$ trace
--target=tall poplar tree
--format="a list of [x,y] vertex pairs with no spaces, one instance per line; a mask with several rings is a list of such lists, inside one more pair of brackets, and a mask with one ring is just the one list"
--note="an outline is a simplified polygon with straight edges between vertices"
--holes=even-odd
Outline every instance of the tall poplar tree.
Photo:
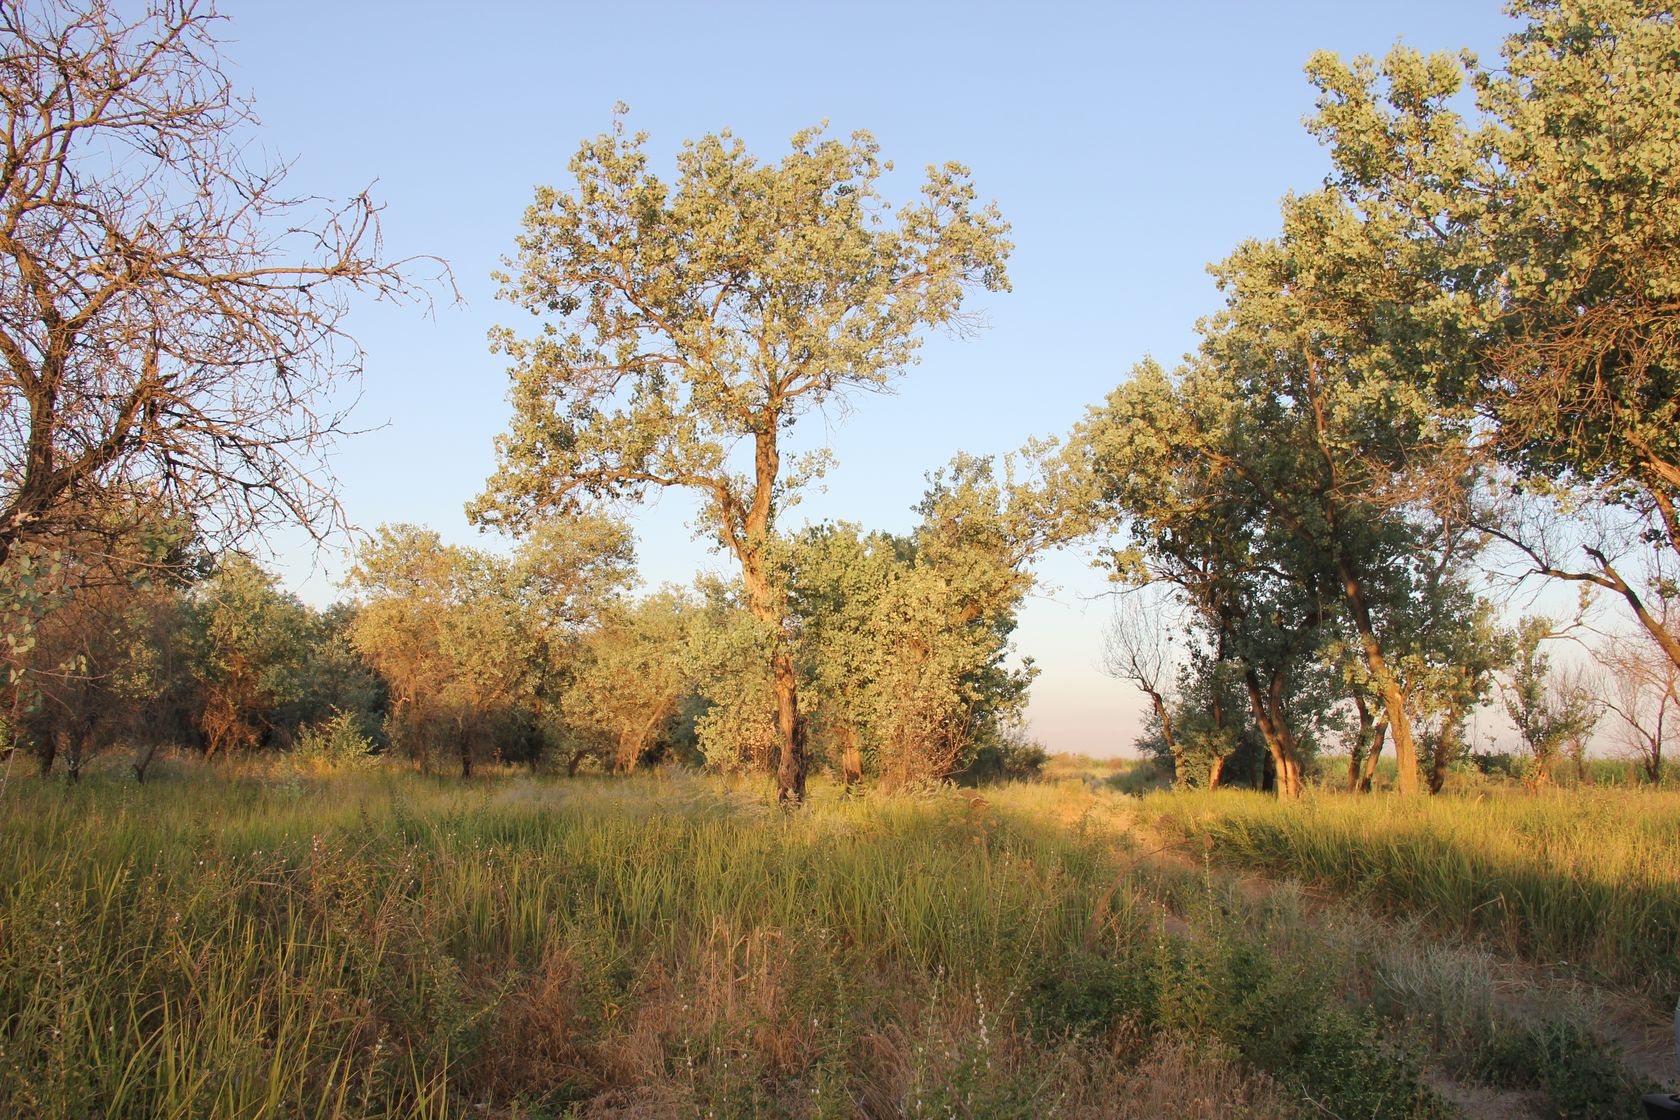
[[[1579,531],[1559,538],[1532,523],[1522,502],[1515,517],[1491,527],[1542,575],[1602,588],[1622,600],[1651,641],[1680,667],[1680,639],[1662,622],[1680,559],[1680,26],[1673,0],[1514,0],[1509,10],[1525,23],[1504,41],[1498,66],[1484,66],[1471,56],[1422,55],[1402,44],[1380,61],[1316,55],[1307,69],[1320,94],[1310,126],[1331,149],[1335,184],[1362,212],[1413,246],[1392,264],[1435,287],[1442,320],[1474,336],[1477,379],[1463,388],[1487,432],[1487,443],[1525,493],[1570,515],[1586,509],[1621,524],[1606,537],[1577,516]],[[1466,84],[1475,92],[1475,115],[1460,116]]]
[[760,163],[727,131],[683,144],[673,185],[649,167],[645,133],[625,133],[620,106],[611,132],[585,142],[571,163],[574,189],[539,188],[499,294],[543,320],[531,334],[505,326],[493,332],[493,348],[509,358],[515,419],[498,442],[499,468],[470,510],[477,520],[519,529],[588,500],[639,498],[654,488],[685,487],[703,497],[703,525],[740,565],[748,608],[774,634],[767,671],[774,686],[780,754],[777,788],[784,802],[802,799],[805,774],[787,589],[774,560],[778,512],[797,488],[823,466],[821,457],[789,457],[784,441],[799,417],[858,391],[882,391],[914,363],[926,328],[973,328],[962,306],[972,289],[1006,290],[1007,227],[994,205],[978,206],[967,168],[953,163],[929,167],[919,198],[893,209],[876,190],[886,165],[872,136],[858,131],[847,141],[825,138],[820,127],[799,132],[780,163]]

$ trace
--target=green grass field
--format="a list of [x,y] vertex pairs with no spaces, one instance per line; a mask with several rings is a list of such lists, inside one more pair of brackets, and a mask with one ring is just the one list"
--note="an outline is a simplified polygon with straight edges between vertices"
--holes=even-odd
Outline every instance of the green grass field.
[[[1405,804],[1323,797],[1292,807],[1241,794],[1124,796],[1071,782],[848,800],[828,785],[791,816],[772,809],[765,790],[687,775],[570,780],[499,775],[468,783],[377,771],[312,777],[186,769],[144,787],[96,778],[77,787],[13,777],[0,809],[0,1115],[14,1117],[735,1116],[1474,1116],[1480,1096],[1526,1094],[1561,1116],[1637,1116],[1638,1067],[1617,1054],[1657,1001],[1675,995],[1678,840],[1674,795]],[[1561,979],[1539,967],[1563,952],[1578,969]],[[1267,873],[1260,883],[1227,873],[1231,864]],[[1489,890],[1507,901],[1490,917]]]

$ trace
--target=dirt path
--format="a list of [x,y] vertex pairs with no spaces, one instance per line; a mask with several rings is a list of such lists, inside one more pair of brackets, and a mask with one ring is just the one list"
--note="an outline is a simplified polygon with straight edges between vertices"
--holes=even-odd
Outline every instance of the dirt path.
[[[1283,891],[1323,920],[1322,928],[1337,928],[1355,920],[1390,929],[1397,940],[1417,932],[1381,915],[1349,907],[1340,896],[1313,886],[1212,862],[1190,843],[1164,837],[1150,829],[1124,802],[1089,795],[1069,798],[1056,806],[1055,817],[1069,829],[1112,836],[1119,859],[1153,875],[1211,877],[1216,886],[1255,908],[1265,908]],[[1620,1049],[1628,1070],[1671,1091],[1678,1089],[1672,1022],[1654,1014],[1647,1001],[1551,973],[1532,964],[1487,951],[1483,945],[1466,948],[1489,959],[1495,978],[1491,1001],[1500,1015],[1525,1024],[1544,1020],[1546,1009],[1568,1004],[1591,1010],[1585,1026]],[[1541,1092],[1504,1090],[1458,1081],[1438,1070],[1429,1075],[1430,1086],[1458,1107],[1469,1120],[1528,1120],[1549,1115],[1547,1098]],[[1165,929],[1179,937],[1199,935],[1190,917],[1162,904]],[[1451,953],[1461,948],[1440,939],[1430,948]]]
[[[1671,1091],[1678,1091],[1673,1023],[1654,1014],[1645,1000],[1569,978],[1561,979],[1529,963],[1490,953],[1496,963],[1498,982],[1493,991],[1496,1009],[1517,1022],[1535,1022],[1543,1017],[1543,1009],[1569,999],[1593,1010],[1589,1025],[1597,1035],[1620,1049],[1623,1062],[1632,1072]],[[1213,875],[1215,883],[1255,906],[1264,906],[1281,891],[1290,891],[1313,911],[1327,918],[1349,914],[1349,908],[1335,894],[1247,869],[1240,870],[1201,860],[1189,844],[1167,841],[1134,821],[1130,834],[1136,852],[1130,857],[1140,864],[1182,875]],[[1543,1093],[1503,1090],[1456,1081],[1438,1072],[1429,1078],[1431,1086],[1460,1108],[1469,1120],[1504,1120],[1549,1116]],[[1389,924],[1382,916],[1360,911],[1361,919]],[[1188,929],[1190,924],[1180,915],[1174,915],[1176,926]]]

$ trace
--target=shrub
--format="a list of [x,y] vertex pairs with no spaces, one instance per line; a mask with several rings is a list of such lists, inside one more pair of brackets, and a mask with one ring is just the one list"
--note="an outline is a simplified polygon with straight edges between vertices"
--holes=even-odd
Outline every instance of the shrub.
[[292,762],[297,769],[318,772],[371,766],[377,761],[371,738],[366,735],[360,717],[351,711],[335,710],[332,715],[301,731],[292,753]]

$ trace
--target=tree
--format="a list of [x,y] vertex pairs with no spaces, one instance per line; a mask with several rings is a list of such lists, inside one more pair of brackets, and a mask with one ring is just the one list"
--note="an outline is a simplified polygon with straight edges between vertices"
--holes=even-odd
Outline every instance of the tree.
[[494,742],[496,729],[524,715],[539,722],[546,717],[541,706],[558,704],[563,685],[555,676],[554,660],[564,639],[593,622],[631,574],[628,532],[623,525],[601,518],[559,519],[525,542],[512,558],[484,550],[444,545],[436,532],[407,525],[383,526],[359,551],[347,582],[360,601],[349,627],[351,645],[382,675],[390,690],[392,735],[426,764],[434,749],[453,749],[465,778]]
[[777,515],[821,465],[820,455],[784,463],[786,434],[801,416],[858,391],[884,390],[915,361],[924,328],[972,328],[961,308],[970,289],[1006,290],[1007,231],[994,206],[978,207],[963,166],[930,167],[920,200],[892,210],[875,186],[884,169],[875,140],[860,131],[847,142],[823,138],[820,128],[799,132],[781,163],[759,163],[727,132],[684,144],[674,187],[649,168],[644,134],[627,135],[618,116],[611,133],[585,142],[571,164],[576,190],[539,189],[500,295],[548,321],[530,338],[504,326],[492,333],[493,347],[511,360],[513,426],[498,442],[499,468],[470,512],[481,522],[521,527],[587,499],[636,498],[653,488],[682,487],[702,496],[704,529],[740,564],[748,608],[771,633],[767,667],[775,695],[779,796],[791,802],[802,798],[806,764],[800,739],[796,673],[785,582],[775,568]]
[[1550,619],[1536,616],[1524,618],[1517,628],[1510,678],[1505,688],[1505,708],[1530,754],[1532,781],[1543,784],[1550,781],[1553,767],[1564,747],[1587,740],[1602,711],[1589,690],[1580,671],[1555,673],[1543,644],[1558,636]]
[[[1316,55],[1308,69],[1321,94],[1312,127],[1331,146],[1337,187],[1423,252],[1396,256],[1392,266],[1434,286],[1443,321],[1475,338],[1476,377],[1463,388],[1490,433],[1487,443],[1529,502],[1569,516],[1609,512],[1609,533],[1593,523],[1567,541],[1524,516],[1488,523],[1538,574],[1602,588],[1621,598],[1652,641],[1680,666],[1680,642],[1650,608],[1672,583],[1680,551],[1680,245],[1680,27],[1672,4],[1647,0],[1517,0],[1510,9],[1527,23],[1504,42],[1501,67],[1397,47],[1380,63]],[[1467,123],[1454,108],[1466,82],[1474,88],[1478,118]]]
[[[1128,542],[1108,554],[1118,580],[1136,585],[1164,583],[1177,590],[1212,654],[1213,677],[1229,662],[1272,761],[1280,795],[1297,794],[1313,729],[1329,705],[1322,657],[1335,631],[1342,584],[1329,558],[1327,522],[1312,505],[1331,488],[1308,469],[1289,474],[1300,458],[1318,462],[1301,444],[1301,426],[1287,423],[1287,397],[1238,375],[1232,366],[1203,357],[1170,374],[1147,359],[1077,428],[1070,452],[1090,475],[1088,498],[1097,517],[1123,526]],[[1223,709],[1224,687],[1199,688],[1212,706],[1204,746],[1238,742],[1236,714]]]
[[136,747],[135,775],[143,781],[152,757],[163,742],[187,740],[196,691],[188,663],[190,640],[184,590],[200,571],[200,559],[184,523],[125,511],[62,554],[56,563],[38,569],[33,563],[38,546],[21,547],[10,570],[14,576],[32,576],[29,589],[37,599],[33,618],[6,619],[9,720],[14,730],[35,748],[44,774],[61,757],[73,781],[91,754],[124,741]]
[[[1680,733],[1680,668],[1642,632],[1636,634],[1613,636],[1597,654],[1610,676],[1612,686],[1603,701],[1606,710],[1614,714],[1620,723],[1622,738],[1652,785],[1662,782],[1666,749]],[[1671,630],[1676,628],[1677,604],[1666,600],[1660,605],[1662,622]]]
[[1324,588],[1338,594],[1372,689],[1382,702],[1398,762],[1401,793],[1417,790],[1416,742],[1406,700],[1410,687],[1402,670],[1425,539],[1455,513],[1473,475],[1470,416],[1452,404],[1470,370],[1465,333],[1437,311],[1430,287],[1393,261],[1424,250],[1396,235],[1381,215],[1361,214],[1334,188],[1284,201],[1284,233],[1273,241],[1247,243],[1213,269],[1227,295],[1227,309],[1203,325],[1204,355],[1231,384],[1241,438],[1225,450],[1233,478],[1278,534],[1292,537],[1303,571],[1318,567]]
[[1021,713],[1034,671],[1030,661],[1013,665],[1010,639],[1020,602],[1033,583],[1028,560],[1062,533],[1055,520],[1041,513],[1049,504],[1042,479],[1015,477],[1017,465],[1006,461],[1002,472],[991,459],[961,454],[932,476],[918,511],[923,518],[909,536],[866,532],[849,523],[817,525],[792,542],[790,586],[802,687],[807,691],[812,742],[832,747],[847,786],[870,774],[893,786],[946,778],[967,766],[981,749],[994,748],[995,763]]
[[508,561],[489,552],[443,545],[436,532],[399,524],[384,527],[360,549],[347,582],[362,600],[351,626],[351,644],[386,679],[392,699],[391,737],[426,764],[435,749],[454,749],[463,777],[471,777],[475,762],[484,752],[491,719],[531,684],[536,658],[508,579]]
[[320,532],[338,520],[323,453],[344,425],[328,394],[360,368],[360,354],[343,325],[351,293],[407,300],[424,294],[404,276],[408,264],[382,258],[377,205],[364,194],[321,214],[287,193],[285,164],[251,164],[253,113],[219,68],[214,6],[194,0],[155,6],[128,22],[105,0],[0,0],[0,110],[4,115],[0,178],[0,545],[0,564],[22,543],[70,535],[112,504],[167,502],[197,518],[209,533],[231,537],[282,518]]
[[230,553],[219,563],[213,575],[195,588],[192,600],[193,667],[199,688],[198,718],[207,757],[253,749],[269,740],[276,730],[275,713],[300,698],[313,618],[311,612],[294,596],[279,589],[275,578],[246,556]]
[[[1231,658],[1234,623],[1248,598],[1246,588],[1255,567],[1253,522],[1234,500],[1220,463],[1195,451],[1194,432],[1220,430],[1226,423],[1222,395],[1204,391],[1193,370],[1183,368],[1175,378],[1151,358],[1134,365],[1129,377],[1078,425],[1068,446],[1069,474],[1082,481],[1069,489],[1089,506],[1093,526],[1112,525],[1124,534],[1121,545],[1108,547],[1102,558],[1116,581],[1138,587],[1161,585],[1171,588],[1214,651],[1206,676],[1211,684]],[[1224,707],[1228,689],[1213,686],[1205,690],[1212,736],[1205,741],[1216,749],[1234,741],[1232,713]],[[1210,763],[1210,776],[1217,774],[1218,759]]]
[[894,639],[880,625],[885,593],[908,560],[908,543],[885,533],[865,533],[859,525],[841,522],[810,526],[793,544],[791,588],[793,613],[799,620],[800,672],[808,702],[805,713],[838,758],[841,780],[849,790],[865,778],[865,746],[870,710],[884,658],[892,656]]
[[690,647],[695,604],[680,593],[667,590],[611,611],[574,645],[566,671],[568,678],[559,702],[570,747],[567,772],[574,773],[582,759],[593,756],[615,771],[629,773],[659,748],[678,716],[681,702],[696,689],[696,674]]
[[1170,758],[1175,786],[1188,785],[1187,745],[1175,736],[1172,710],[1179,700],[1173,691],[1182,666],[1173,649],[1173,638],[1153,623],[1163,613],[1159,603],[1153,616],[1132,596],[1123,596],[1116,601],[1114,611],[1105,629],[1101,666],[1109,676],[1131,683],[1150,700],[1155,721],[1155,727]]

